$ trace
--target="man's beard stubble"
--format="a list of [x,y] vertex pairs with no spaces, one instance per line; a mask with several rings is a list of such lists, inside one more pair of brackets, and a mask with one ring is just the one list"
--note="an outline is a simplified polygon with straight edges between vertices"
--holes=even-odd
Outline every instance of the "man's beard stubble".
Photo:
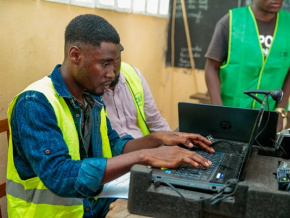
[[119,81],[120,73],[119,75],[115,77],[115,78],[111,83],[109,87],[111,88],[116,86]]

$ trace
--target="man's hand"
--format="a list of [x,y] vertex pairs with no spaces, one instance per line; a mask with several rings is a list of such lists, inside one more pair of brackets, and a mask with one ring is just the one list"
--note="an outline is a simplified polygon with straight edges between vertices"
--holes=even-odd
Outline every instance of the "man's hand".
[[281,132],[279,131],[283,130],[284,125],[283,124],[284,119],[279,113],[278,117],[277,130],[277,132]]
[[155,148],[160,146],[164,144],[172,146],[181,144],[189,148],[193,148],[193,145],[197,145],[203,149],[207,150],[208,152],[213,153],[215,152],[213,148],[209,147],[212,143],[204,137],[198,134],[188,133],[179,132],[167,131],[160,132],[162,131],[158,132],[155,132],[148,135],[147,136],[132,140],[128,141],[125,146],[122,153],[126,153],[143,149]]
[[208,152],[213,153],[215,152],[213,148],[209,147],[212,143],[209,140],[202,136],[198,134],[189,133],[177,132],[172,132],[168,131],[170,132],[160,132],[152,133],[158,135],[157,137],[161,137],[163,144],[168,145],[175,145],[182,144],[187,147],[192,149],[193,145],[197,145],[203,149],[207,150]]
[[[200,166],[208,167],[213,163],[195,152],[188,150],[177,145],[182,144],[190,148],[195,144],[208,151],[214,154],[214,150],[210,148],[211,142],[204,137],[198,134],[194,134],[168,131],[169,132],[158,132],[152,133],[144,137],[128,141],[124,147],[123,151],[123,155],[116,156],[107,160],[106,169],[102,182],[102,184],[106,183],[120,176],[129,171],[134,164],[140,164],[160,168],[174,168],[183,163],[189,164],[195,167]],[[170,145],[165,147],[163,144]]]
[[153,149],[145,149],[140,151],[140,156],[143,164],[145,165],[149,165],[149,166],[161,168],[161,167],[170,168],[174,168],[178,166],[182,163],[190,164],[191,165],[195,167],[199,166],[200,165],[205,167],[209,167],[212,163],[212,162],[203,157],[196,153],[180,147],[178,146],[160,146],[160,147]]

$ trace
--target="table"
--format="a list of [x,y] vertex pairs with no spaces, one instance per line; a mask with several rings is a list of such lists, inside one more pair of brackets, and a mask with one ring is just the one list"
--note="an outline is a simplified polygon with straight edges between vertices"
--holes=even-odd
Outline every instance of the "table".
[[106,218],[148,218],[148,216],[145,216],[133,214],[130,213],[127,208],[128,204],[128,200],[126,199],[118,199],[110,205],[109,211],[106,216]]

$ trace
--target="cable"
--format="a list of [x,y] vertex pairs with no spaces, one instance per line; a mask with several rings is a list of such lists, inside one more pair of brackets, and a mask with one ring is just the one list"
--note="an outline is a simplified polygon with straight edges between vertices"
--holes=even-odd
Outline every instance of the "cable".
[[274,144],[275,145],[279,147],[280,149],[281,147],[281,149],[284,153],[287,158],[288,153],[287,155],[287,153],[282,146],[272,139],[271,139]]
[[[183,194],[176,188],[171,184],[168,182],[164,181],[160,179],[154,179],[153,182],[153,184],[157,187],[161,185],[162,184],[166,185],[172,189],[174,191],[183,199],[186,201],[192,202],[196,202],[211,201],[211,205],[213,205],[225,199],[234,195],[238,187],[238,180],[236,179],[230,179],[225,183],[225,187],[222,188],[218,193],[218,194],[212,197],[206,198],[197,199],[193,200],[194,199],[189,199],[185,198]],[[226,194],[224,193],[227,188],[231,188],[234,190],[231,192]]]
[[290,183],[286,183],[284,184],[279,184],[280,188],[279,186],[279,190],[281,190],[285,191],[290,192]]
[[208,198],[196,199],[197,200],[190,199],[186,199],[182,193],[176,188],[171,184],[168,182],[164,181],[160,179],[156,179],[158,180],[154,180],[153,183],[156,186],[160,186],[162,184],[166,185],[173,189],[179,196],[186,201],[193,202],[198,202],[210,200],[213,197]]
[[264,126],[258,133],[255,137],[255,141],[256,141],[260,149],[262,149],[265,153],[266,154],[267,154],[267,150],[259,143],[258,138],[260,134],[264,131],[269,121],[270,117],[269,103],[268,98],[266,99],[267,105],[267,111],[268,113],[267,120]]
[[235,152],[239,155],[241,155],[241,153],[239,153],[239,151],[235,148],[234,144],[233,144],[229,141],[228,140],[216,139],[213,138],[212,135],[208,135],[206,138],[213,143],[211,144],[214,145],[218,145],[220,143],[224,143],[222,142],[228,143],[233,149],[231,150],[235,150]]
[[161,185],[159,184],[164,184],[170,187],[171,188],[185,200],[186,200],[184,196],[183,197],[182,193],[179,192],[178,189],[177,189],[171,184],[165,181],[161,180],[158,179],[157,181],[157,179],[153,181],[153,184],[158,187],[159,186]]
[[290,183],[288,183],[286,190],[288,193],[290,190]]
[[226,140],[218,140],[214,142],[213,145],[221,143],[225,142],[223,143],[228,143],[233,149],[233,151],[234,149],[236,153],[240,155],[240,153],[239,152],[231,142]]
[[[218,195],[217,195],[211,199],[211,205],[213,205],[221,201],[222,200],[223,200],[234,195],[237,190],[238,186],[237,183],[238,185],[238,180],[236,179],[231,179],[226,182],[226,186],[220,191]],[[233,188],[233,191],[227,194],[224,194],[223,196],[223,192],[227,189],[225,188]]]

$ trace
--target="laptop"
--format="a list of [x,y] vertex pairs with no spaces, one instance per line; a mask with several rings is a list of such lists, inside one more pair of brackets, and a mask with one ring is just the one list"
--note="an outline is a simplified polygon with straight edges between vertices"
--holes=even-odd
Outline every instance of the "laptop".
[[[197,168],[184,164],[174,169],[164,169],[152,168],[152,180],[160,179],[175,186],[179,187],[206,191],[209,192],[218,192],[224,189],[228,180],[233,179],[243,180],[245,166],[249,157],[253,145],[257,143],[264,146],[273,146],[273,140],[275,141],[278,118],[277,112],[264,111],[259,129],[252,131],[254,126],[261,119],[258,116],[260,110],[203,104],[184,102],[178,103],[179,125],[179,131],[197,133],[203,135],[213,142],[213,147],[216,151],[215,154],[211,154],[206,151],[202,150],[197,146],[194,146],[193,150],[213,162],[212,166],[208,168],[201,167]],[[224,192],[229,192],[232,190],[228,188]],[[251,136],[254,131],[256,136]]]
[[[204,136],[212,135],[213,137],[218,138],[243,142],[249,142],[251,135],[259,110],[257,109],[249,109],[233,107],[203,104],[184,102],[179,102],[178,105],[179,127],[179,132],[187,132],[198,133]],[[264,147],[270,147],[274,148],[274,142],[276,138],[277,131],[278,113],[274,111],[264,111],[262,121],[256,138],[254,144],[263,146]]]

